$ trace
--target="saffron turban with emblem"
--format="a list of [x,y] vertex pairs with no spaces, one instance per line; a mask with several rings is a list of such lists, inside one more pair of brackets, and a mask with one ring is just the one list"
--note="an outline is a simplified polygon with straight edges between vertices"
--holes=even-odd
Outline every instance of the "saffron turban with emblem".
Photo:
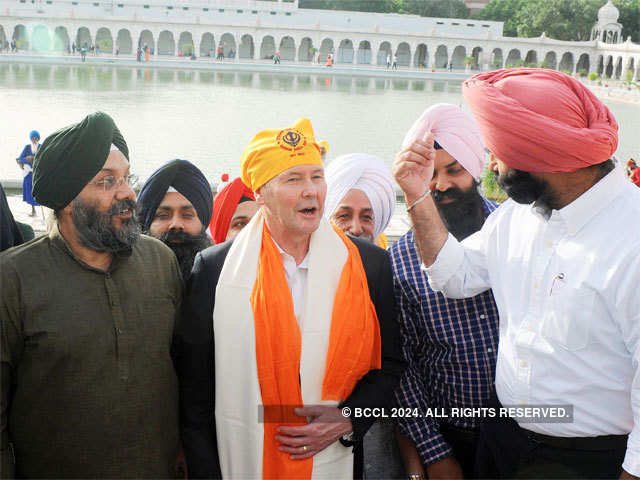
[[463,83],[462,92],[480,128],[486,145],[497,158],[513,168],[527,172],[570,172],[606,161],[616,152],[618,141],[618,124],[608,108],[580,82],[568,75],[550,69],[518,68],[478,74]]
[[422,139],[427,132],[431,131],[437,144],[448,153],[477,180],[481,177],[484,165],[485,155],[483,140],[478,126],[471,116],[455,105],[440,103],[428,107],[409,130],[403,142],[403,148],[407,148],[415,139]]
[[241,176],[243,183],[255,192],[270,180],[287,169],[300,165],[312,164],[322,166],[320,146],[316,141],[310,120],[301,117],[290,127],[279,129],[267,129],[256,134],[243,152],[241,164]]
[[46,138],[35,156],[33,180],[33,195],[39,204],[59,211],[70,203],[102,168],[106,161],[113,146],[129,160],[129,154],[127,144],[112,118],[107,113],[97,112],[86,117],[80,122],[57,131]]

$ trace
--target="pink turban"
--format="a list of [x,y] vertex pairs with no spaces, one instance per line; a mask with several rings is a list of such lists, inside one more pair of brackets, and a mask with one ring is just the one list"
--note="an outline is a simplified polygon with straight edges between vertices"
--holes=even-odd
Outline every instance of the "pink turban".
[[485,153],[481,133],[474,119],[460,108],[454,105],[441,103],[433,105],[425,110],[421,116],[413,125],[405,137],[402,148],[407,148],[415,139],[422,139],[429,130],[433,133],[434,138],[443,149],[452,156],[476,179],[480,178],[484,165]]
[[493,154],[512,168],[528,172],[569,172],[603,162],[610,158],[618,147],[617,122],[607,107],[580,82],[565,74],[550,69],[517,68],[478,74],[463,83],[463,94],[479,125],[486,144]]

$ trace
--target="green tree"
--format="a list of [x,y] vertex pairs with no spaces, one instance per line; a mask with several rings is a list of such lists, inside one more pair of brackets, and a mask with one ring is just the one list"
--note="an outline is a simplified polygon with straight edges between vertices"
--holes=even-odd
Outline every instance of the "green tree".
[[612,3],[619,9],[620,15],[618,22],[623,25],[622,35],[625,40],[629,36],[631,36],[633,42],[640,43],[640,0],[616,0]]
[[460,0],[403,0],[403,4],[402,11],[408,13],[415,14],[426,17],[447,18],[469,18],[470,12],[469,8]]
[[582,41],[589,40],[592,28],[597,18],[597,11],[603,4],[602,0],[546,0],[542,1],[526,1],[517,14],[517,19],[519,26],[519,36],[528,37],[539,37],[544,31],[549,38],[571,41]]
[[517,17],[518,12],[522,9],[527,0],[492,0],[485,8],[476,13],[471,17],[481,20],[500,21],[504,22],[503,35],[510,36],[514,37],[518,36],[519,19]]

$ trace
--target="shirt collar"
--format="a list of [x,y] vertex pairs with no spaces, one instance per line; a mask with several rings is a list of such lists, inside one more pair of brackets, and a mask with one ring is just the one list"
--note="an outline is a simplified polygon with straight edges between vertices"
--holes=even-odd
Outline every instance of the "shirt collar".
[[572,202],[559,210],[552,210],[550,219],[556,217],[564,222],[570,235],[576,234],[580,230],[603,209],[619,195],[623,188],[625,180],[621,168],[616,167],[594,185]]
[[[282,256],[284,260],[289,259],[293,262],[294,266],[295,264],[295,258],[291,255],[282,249],[273,237],[271,237],[275,245],[278,249]],[[309,251],[307,253],[300,264],[295,266],[297,268],[302,268],[307,269],[308,267]]]

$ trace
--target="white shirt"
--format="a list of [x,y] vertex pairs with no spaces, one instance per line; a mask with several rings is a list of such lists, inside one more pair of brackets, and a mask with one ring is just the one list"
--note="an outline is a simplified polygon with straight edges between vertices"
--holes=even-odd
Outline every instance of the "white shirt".
[[500,315],[500,335],[495,388],[503,405],[544,405],[573,404],[574,423],[521,423],[522,427],[538,433],[562,437],[582,437],[630,433],[623,469],[634,475],[640,475],[640,287],[640,190],[625,179],[621,168],[616,168],[572,203],[545,218],[531,206],[518,204],[510,200],[491,214],[480,231],[459,243],[450,234],[433,265],[426,269],[431,287],[452,298],[465,298],[492,288]]
[[309,253],[308,252],[300,264],[297,266],[294,257],[283,250],[274,239],[274,243],[280,252],[282,257],[283,265],[287,282],[291,291],[294,308],[294,313],[301,332],[303,328],[302,319],[302,311],[305,297],[307,281]]

